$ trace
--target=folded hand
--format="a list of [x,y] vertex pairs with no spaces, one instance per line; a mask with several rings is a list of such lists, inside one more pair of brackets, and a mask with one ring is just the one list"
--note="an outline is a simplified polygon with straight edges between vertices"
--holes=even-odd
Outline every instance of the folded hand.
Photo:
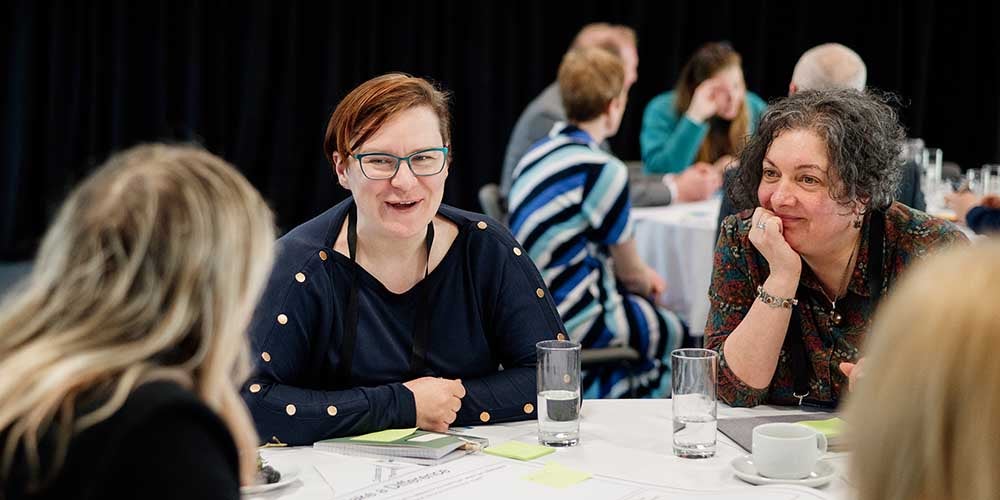
[[461,407],[461,400],[466,394],[465,388],[459,379],[452,380],[433,377],[424,377],[406,382],[402,384],[413,393],[416,409],[416,424],[419,428],[430,431],[439,432],[447,431],[449,427],[457,417],[457,413]]

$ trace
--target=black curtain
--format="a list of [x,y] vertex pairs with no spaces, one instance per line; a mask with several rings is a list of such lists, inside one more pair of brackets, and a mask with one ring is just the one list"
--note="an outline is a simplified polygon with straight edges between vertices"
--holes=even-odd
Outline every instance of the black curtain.
[[508,135],[522,108],[553,79],[561,56],[577,30],[587,22],[604,21],[634,26],[640,38],[640,74],[620,131],[611,143],[619,157],[636,160],[642,108],[653,96],[671,87],[684,61],[697,46],[709,40],[729,40],[742,54],[748,87],[768,100],[785,95],[793,64],[806,48],[832,40],[855,48],[868,64],[870,85],[902,96],[902,117],[911,134],[945,150],[945,158],[967,167],[1000,160],[1000,38],[994,32],[1000,10],[992,3],[932,1],[833,2],[721,1],[439,1],[283,2],[262,0],[216,1],[169,0],[69,2],[18,0],[0,7],[0,96],[4,104],[0,126],[0,259],[28,257],[67,191],[112,152],[145,141],[195,141],[237,165],[271,202],[285,231],[347,196],[335,183],[320,147],[329,113],[349,90],[366,79],[393,70],[429,77],[453,93],[455,160],[447,184],[445,202],[477,211],[476,189],[497,180]]

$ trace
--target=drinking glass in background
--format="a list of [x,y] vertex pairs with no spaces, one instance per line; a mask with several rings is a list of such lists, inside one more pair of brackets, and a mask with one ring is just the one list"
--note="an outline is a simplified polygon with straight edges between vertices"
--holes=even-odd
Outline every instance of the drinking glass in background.
[[1000,164],[984,164],[980,170],[982,172],[983,182],[983,195],[1000,195]]
[[924,148],[920,154],[918,163],[921,168],[922,176],[922,188],[925,197],[928,213],[951,220],[954,219],[954,211],[947,207],[945,197],[954,191],[954,187],[947,180],[943,179],[943,151],[938,148]]
[[966,177],[964,185],[965,189],[978,196],[983,196],[987,191],[987,185],[989,184],[988,173],[987,169],[977,169],[971,168],[966,171]]
[[919,164],[922,164],[922,159],[923,151],[925,148],[925,144],[923,140],[919,138],[909,138],[904,142],[902,152],[902,157],[904,161],[914,161]]
[[691,348],[674,350],[671,354],[672,372],[673,446],[675,456],[690,458],[708,458],[714,456],[716,449],[717,423],[717,402],[716,393],[718,362],[718,353],[712,350]]
[[943,163],[943,151],[939,148],[924,148],[921,153],[920,164],[927,180],[934,184],[942,183]]
[[558,340],[541,341],[536,344],[537,360],[537,403],[539,434],[539,443],[548,446],[573,446],[579,442],[579,414],[581,402],[580,384],[581,364],[581,346],[577,342]]

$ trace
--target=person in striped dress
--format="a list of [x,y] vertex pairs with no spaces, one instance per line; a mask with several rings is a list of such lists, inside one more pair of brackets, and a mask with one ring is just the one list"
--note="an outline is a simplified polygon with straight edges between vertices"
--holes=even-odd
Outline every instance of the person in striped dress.
[[[542,273],[571,338],[587,348],[631,346],[643,357],[636,377],[638,396],[657,397],[670,395],[670,351],[680,346],[685,327],[675,314],[659,307],[650,299],[664,290],[665,281],[640,259],[636,251],[630,214],[627,166],[598,145],[617,132],[627,101],[622,60],[616,54],[600,48],[575,49],[566,54],[559,68],[558,80],[569,123],[533,146],[516,167],[510,195],[510,228]],[[628,372],[619,366],[585,371],[583,382],[584,398],[621,397],[629,391]]]

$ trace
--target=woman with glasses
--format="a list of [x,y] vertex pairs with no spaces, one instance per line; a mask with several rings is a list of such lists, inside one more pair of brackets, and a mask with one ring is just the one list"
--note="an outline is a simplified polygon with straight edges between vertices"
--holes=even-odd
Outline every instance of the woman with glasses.
[[670,395],[670,351],[680,345],[684,327],[674,314],[655,305],[651,299],[665,290],[665,281],[643,262],[636,251],[631,222],[627,168],[621,161],[599,148],[600,143],[617,132],[626,104],[623,64],[618,55],[600,48],[575,49],[565,55],[558,72],[558,83],[569,123],[556,134],[534,145],[515,168],[510,198],[510,227],[544,274],[571,338],[588,348],[629,346],[641,354],[633,371],[616,364],[586,371],[583,378],[584,397],[622,397],[628,393],[630,370],[634,376],[636,396],[659,396]]
[[300,445],[331,437],[361,434],[384,429],[417,427],[442,432],[450,426],[501,422],[535,417],[535,343],[560,337],[563,326],[538,271],[508,231],[495,221],[441,204],[450,164],[450,117],[446,95],[421,78],[391,73],[365,82],[348,94],[332,113],[323,147],[340,183],[353,196],[280,238],[276,266],[251,327],[252,346],[258,370],[244,387],[244,396],[263,440]]

